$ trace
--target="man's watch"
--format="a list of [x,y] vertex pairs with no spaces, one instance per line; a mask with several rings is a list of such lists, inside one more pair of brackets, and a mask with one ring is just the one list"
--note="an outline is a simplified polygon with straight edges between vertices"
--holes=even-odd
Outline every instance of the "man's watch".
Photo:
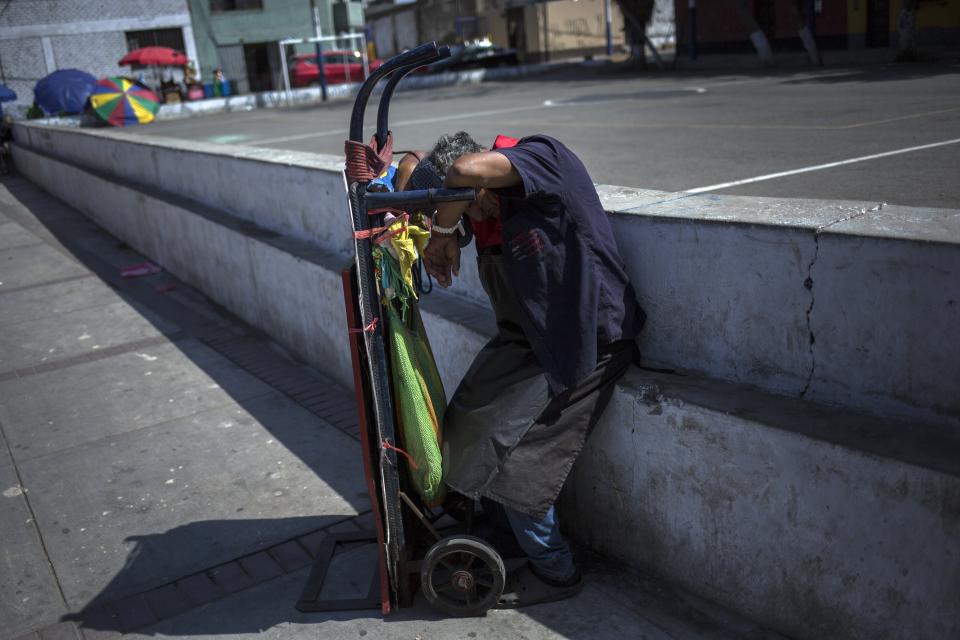
[[451,237],[456,235],[458,232],[461,236],[466,234],[463,225],[462,218],[458,220],[456,225],[449,227],[444,227],[436,223],[436,217],[430,231],[434,234],[440,236],[447,236]]

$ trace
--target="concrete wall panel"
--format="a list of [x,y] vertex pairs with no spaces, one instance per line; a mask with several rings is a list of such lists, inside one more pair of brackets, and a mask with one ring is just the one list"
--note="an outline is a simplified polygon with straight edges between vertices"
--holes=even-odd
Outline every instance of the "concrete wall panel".
[[955,339],[960,322],[960,255],[955,245],[827,233],[820,235],[818,257],[812,271],[811,331],[815,337],[813,352],[815,359],[809,397],[844,404],[854,403],[865,392],[876,411],[908,415],[904,405],[920,409],[931,417],[960,415],[960,340]]
[[352,365],[347,338],[347,326],[339,268],[347,264],[325,259],[325,266],[282,250],[275,245],[257,242],[251,245],[251,256],[256,302],[259,308],[259,326],[302,359],[312,364],[348,387],[353,385]]
[[[58,68],[76,68],[90,72],[98,76],[113,75],[131,75],[131,67],[120,67],[117,63],[128,52],[125,34],[119,30],[110,32],[56,35],[50,38],[55,60]],[[154,84],[150,70],[143,70],[145,78],[150,85]]]
[[[0,39],[0,57],[3,61],[6,81],[19,80],[30,83],[31,88],[38,78],[41,78],[48,74],[40,37],[30,37],[28,38],[6,39]],[[20,96],[18,91],[18,101],[29,103],[33,100],[32,90],[30,96]]]
[[954,604],[960,593],[960,481],[958,477],[856,451],[802,435],[790,427],[826,419],[841,424],[845,418],[728,386],[685,381],[635,372],[624,381],[578,461],[564,494],[565,513],[577,514],[570,531],[601,553],[677,579],[682,585],[796,638],[949,638],[960,634],[960,617]]
[[143,185],[162,188],[212,207],[224,209],[266,228],[314,243],[326,249],[347,256],[352,252],[352,235],[341,160],[328,156],[315,157],[307,166],[287,161],[290,152],[262,149],[242,148],[234,154],[223,155],[223,148],[216,145],[155,144],[158,139],[116,134],[104,130],[94,135],[79,129],[56,130],[49,127],[21,127],[17,133],[25,146]]
[[727,224],[705,224],[667,219],[614,216],[612,222],[632,280],[650,320],[639,341],[645,358],[654,366],[681,369],[735,381],[757,384],[774,391],[797,395],[802,390],[811,366],[805,317],[811,296],[803,285],[816,248],[813,235],[802,230]]
[[476,355],[491,336],[469,330],[453,319],[441,314],[425,312],[423,318],[429,339],[448,398],[452,396]]

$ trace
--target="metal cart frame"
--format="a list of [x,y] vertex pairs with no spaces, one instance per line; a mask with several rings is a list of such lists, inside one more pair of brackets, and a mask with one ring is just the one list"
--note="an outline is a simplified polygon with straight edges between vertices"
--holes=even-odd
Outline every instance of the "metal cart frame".
[[[474,200],[474,189],[434,189],[398,192],[367,192],[368,181],[357,180],[348,184],[350,206],[355,236],[356,262],[342,272],[365,477],[371,501],[375,532],[328,537],[297,606],[301,611],[317,611],[377,608],[385,615],[394,607],[411,605],[418,584],[431,604],[452,615],[479,615],[498,602],[505,578],[504,564],[498,553],[484,541],[464,533],[443,538],[405,488],[405,481],[395,449],[398,444],[380,297],[378,291],[369,230],[383,225],[383,215],[367,213],[386,208],[403,209],[445,202]],[[407,51],[389,60],[371,74],[358,91],[353,107],[349,132],[350,141],[362,143],[364,117],[368,101],[379,81],[388,78],[380,97],[374,143],[382,149],[389,137],[389,105],[396,87],[407,74],[424,65],[449,56],[449,49],[432,42]],[[373,577],[368,598],[324,601],[318,597],[333,554],[339,543],[376,539],[379,555],[379,573]],[[424,535],[435,543],[420,557]],[[472,506],[467,512],[468,530],[472,519]]]

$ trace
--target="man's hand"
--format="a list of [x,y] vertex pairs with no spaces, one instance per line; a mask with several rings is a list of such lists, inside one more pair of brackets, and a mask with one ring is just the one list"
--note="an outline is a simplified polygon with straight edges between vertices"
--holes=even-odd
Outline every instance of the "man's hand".
[[460,248],[456,236],[445,236],[433,235],[424,251],[423,258],[427,271],[442,287],[447,288],[452,284],[451,269],[453,276],[459,276],[460,258]]

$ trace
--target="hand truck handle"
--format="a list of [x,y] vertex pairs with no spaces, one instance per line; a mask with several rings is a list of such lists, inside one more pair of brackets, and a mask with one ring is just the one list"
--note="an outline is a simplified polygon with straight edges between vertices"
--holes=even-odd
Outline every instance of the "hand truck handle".
[[399,209],[417,205],[431,205],[445,202],[470,201],[476,198],[475,190],[471,188],[453,189],[438,188],[436,189],[416,190],[397,192],[365,192],[365,199],[368,209],[394,208]]
[[[406,76],[423,65],[423,63],[409,64],[393,72],[381,94],[378,111],[377,122],[377,141],[380,146],[384,145],[389,131],[388,121],[389,115],[389,105],[395,90],[400,81]],[[437,48],[437,58],[431,62],[449,57],[450,53],[449,46],[442,46]]]
[[381,79],[398,70],[410,66],[416,67],[440,59],[440,49],[434,41],[422,45],[393,57],[370,74],[361,87],[355,100],[351,117],[349,134],[350,140],[363,143],[363,125],[365,112],[368,100],[376,85]]

